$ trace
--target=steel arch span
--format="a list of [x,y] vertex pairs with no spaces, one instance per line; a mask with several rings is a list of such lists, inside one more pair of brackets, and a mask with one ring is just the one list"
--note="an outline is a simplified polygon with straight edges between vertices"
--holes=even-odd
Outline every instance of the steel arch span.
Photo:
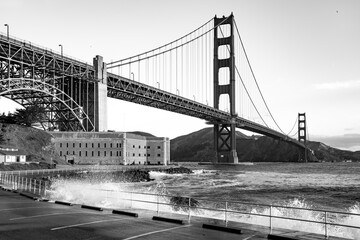
[[45,130],[55,130],[53,129],[76,131],[86,131],[85,123],[89,124],[94,130],[94,126],[89,117],[85,112],[82,107],[67,94],[63,91],[48,83],[40,80],[25,78],[10,78],[0,80],[0,95],[10,99],[25,107],[29,105],[40,104],[46,110],[46,119],[41,124]]

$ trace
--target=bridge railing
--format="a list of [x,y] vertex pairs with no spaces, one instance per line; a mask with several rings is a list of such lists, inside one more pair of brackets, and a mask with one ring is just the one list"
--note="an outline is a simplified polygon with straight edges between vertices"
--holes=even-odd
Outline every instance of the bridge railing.
[[93,65],[87,62],[76,58],[72,56],[66,55],[68,54],[62,54],[61,56],[61,53],[52,49],[36,44],[32,43],[33,42],[28,41],[15,37],[11,35],[10,34],[9,39],[6,34],[2,32],[0,32],[0,40],[5,41],[21,46],[25,46],[30,48],[35,49],[41,52],[46,53],[56,54],[60,59],[62,55],[65,59],[75,62],[76,62],[80,64],[92,67]]

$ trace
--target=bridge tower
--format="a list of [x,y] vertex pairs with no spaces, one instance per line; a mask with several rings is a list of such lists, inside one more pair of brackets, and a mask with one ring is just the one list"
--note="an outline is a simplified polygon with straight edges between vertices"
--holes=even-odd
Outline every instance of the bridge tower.
[[[236,148],[236,136],[235,119],[237,115],[235,111],[235,70],[234,41],[233,13],[229,17],[225,17],[220,18],[214,17],[214,26],[218,26],[214,32],[214,61],[213,65],[214,71],[213,75],[214,81],[214,108],[219,109],[219,102],[221,94],[226,94],[229,96],[230,106],[230,120],[226,123],[214,123],[214,141],[217,158],[217,163],[238,163],[238,160]],[[219,84],[219,70],[223,68],[230,73],[225,75],[230,77],[225,80],[227,84]],[[230,51],[229,58],[219,58],[219,48],[224,45]],[[230,26],[230,35],[228,36],[222,37],[221,27],[226,27],[226,25]]]
[[299,153],[299,161],[302,157],[300,156],[304,156],[304,160],[306,163],[308,159],[307,154],[307,142],[306,125],[306,114],[304,113],[298,113],[298,141],[304,143],[305,147],[305,149],[304,154]]
[[95,127],[95,131],[107,131],[107,70],[106,65],[103,61],[103,57],[98,55],[93,59],[93,63],[95,72],[95,80],[96,82],[94,88],[95,92],[92,92],[91,101],[92,103],[90,112],[93,113],[93,120]]

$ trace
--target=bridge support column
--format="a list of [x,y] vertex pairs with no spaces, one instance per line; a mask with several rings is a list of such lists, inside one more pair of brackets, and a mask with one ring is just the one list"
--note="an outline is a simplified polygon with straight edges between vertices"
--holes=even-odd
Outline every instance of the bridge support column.
[[303,142],[305,146],[305,151],[303,152],[299,152],[299,161],[302,161],[307,162],[308,160],[307,142],[306,125],[306,114],[304,113],[299,113],[298,116],[298,140],[299,142]]
[[[217,159],[217,163],[238,163],[238,160],[236,148],[236,136],[235,119],[237,115],[235,111],[235,67],[234,44],[234,35],[233,16],[232,14],[228,17],[217,18],[215,15],[214,22],[214,26],[218,26],[214,31],[214,108],[219,109],[219,102],[221,94],[227,94],[230,102],[230,117],[228,122],[224,123],[216,123],[214,126],[214,140]],[[229,73],[225,75],[230,77],[227,79],[221,79],[221,84],[219,81],[219,70],[222,68]],[[219,46],[229,50],[229,57],[223,56],[219,56]],[[223,32],[221,28],[225,27],[230,26],[230,36],[223,36]]]
[[106,65],[103,61],[103,57],[98,55],[93,59],[93,63],[95,71],[95,79],[97,82],[95,83],[93,100],[94,102],[92,110],[94,114],[94,119],[95,131],[107,131],[107,72]]

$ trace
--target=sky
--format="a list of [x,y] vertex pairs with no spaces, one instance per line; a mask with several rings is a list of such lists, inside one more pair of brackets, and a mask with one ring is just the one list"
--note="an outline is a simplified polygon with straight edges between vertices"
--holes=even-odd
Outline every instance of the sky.
[[[290,130],[298,113],[306,112],[310,140],[320,140],[334,147],[360,151],[360,1],[356,0],[186,0],[179,1],[161,0],[105,0],[101,1],[71,0],[0,0],[0,31],[6,33],[5,24],[9,24],[11,35],[60,52],[59,44],[63,45],[64,54],[89,62],[97,55],[103,56],[105,62],[122,59],[154,48],[176,39],[193,30],[215,16],[227,16],[233,12],[247,52],[261,89],[274,117],[285,132]],[[108,99],[108,129],[120,131],[144,131],[159,136],[166,136],[172,138],[208,127],[203,120],[133,104],[114,99]],[[14,110],[15,105],[8,100],[0,98],[0,113]]]

